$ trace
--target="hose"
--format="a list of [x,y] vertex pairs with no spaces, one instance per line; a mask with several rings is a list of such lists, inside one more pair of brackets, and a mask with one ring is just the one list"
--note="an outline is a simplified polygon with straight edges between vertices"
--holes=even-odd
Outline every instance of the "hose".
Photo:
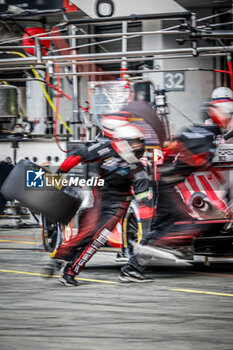
[[[60,88],[61,84],[61,80],[60,76],[57,76],[57,86],[58,88],[56,89],[58,93],[56,97],[56,108],[54,120],[54,134],[56,143],[58,147],[62,152],[67,153],[68,153],[68,151],[63,149],[60,144],[57,132],[57,127],[58,123],[57,122],[58,118],[58,114],[60,101],[60,95],[61,91]],[[57,73],[59,73],[59,66],[57,65],[55,66],[56,72]]]
[[230,81],[231,89],[233,92],[233,69],[232,64],[231,57],[228,57],[231,55],[228,55],[227,60],[228,67],[230,76]]
[[[37,72],[33,67],[32,69],[32,71],[37,80],[38,80],[42,90],[49,104],[54,112],[57,113],[57,116],[60,120],[61,122],[65,127],[69,133],[73,135],[73,133],[72,131],[67,124],[63,119],[61,116],[57,111],[53,103],[44,86],[42,82],[41,81],[40,77]],[[15,51],[10,53],[21,56],[22,57],[28,57],[22,53]],[[34,66],[30,66],[32,67]]]

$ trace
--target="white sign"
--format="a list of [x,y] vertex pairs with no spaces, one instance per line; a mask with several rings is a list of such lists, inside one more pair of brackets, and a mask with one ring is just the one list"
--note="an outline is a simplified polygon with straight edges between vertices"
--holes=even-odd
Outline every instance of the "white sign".
[[89,17],[94,18],[113,17],[124,16],[128,16],[134,14],[139,15],[148,14],[182,12],[186,10],[173,0],[168,0],[164,1],[158,0],[145,0],[141,1],[137,0],[72,0],[72,3],[78,7],[81,10],[86,13]]
[[184,91],[185,89],[185,76],[183,71],[177,71],[175,72],[166,72],[164,75],[164,88],[168,91]]
[[220,144],[217,148],[215,155],[213,159],[213,162],[221,163],[228,162],[232,163],[233,161],[233,144]]

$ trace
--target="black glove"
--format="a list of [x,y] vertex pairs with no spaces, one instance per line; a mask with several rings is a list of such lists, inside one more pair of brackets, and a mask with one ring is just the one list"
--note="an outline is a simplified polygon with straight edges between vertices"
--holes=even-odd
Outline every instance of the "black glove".
[[59,168],[58,168],[55,174],[56,174],[60,175],[64,173],[64,171],[63,171]]

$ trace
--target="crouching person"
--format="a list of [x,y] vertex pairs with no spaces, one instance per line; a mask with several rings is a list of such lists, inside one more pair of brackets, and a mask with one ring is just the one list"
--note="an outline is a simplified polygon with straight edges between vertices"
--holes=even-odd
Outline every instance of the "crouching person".
[[68,261],[64,269],[63,275],[60,281],[67,286],[75,286],[78,284],[75,278],[86,264],[99,248],[105,244],[111,232],[119,221],[125,215],[132,198],[132,188],[135,196],[139,196],[141,201],[148,196],[149,184],[147,173],[139,160],[142,156],[144,152],[144,136],[141,130],[135,126],[128,124],[117,128],[114,132],[113,139],[100,142],[96,142],[85,148],[76,148],[71,156],[66,159],[61,165],[57,172],[65,173],[80,162],[85,163],[99,162],[101,179],[104,179],[104,186],[99,186],[94,189],[94,205],[90,208],[86,209],[81,216],[78,235],[65,244],[61,244],[53,257],[56,259],[62,259]]

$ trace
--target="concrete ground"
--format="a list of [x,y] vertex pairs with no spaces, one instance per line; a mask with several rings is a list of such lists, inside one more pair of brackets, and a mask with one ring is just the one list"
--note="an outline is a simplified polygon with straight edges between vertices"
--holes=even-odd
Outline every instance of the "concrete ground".
[[41,275],[43,267],[48,259],[48,254],[37,250],[41,247],[40,229],[23,228],[19,229],[5,228],[0,225],[0,282],[1,286],[0,303],[0,350],[7,350],[67,350],[148,350],[152,349],[173,350],[233,350],[233,279],[232,264],[212,264],[209,268],[199,264],[195,266],[182,266],[163,263],[150,268],[147,274],[154,278],[154,282],[141,284],[131,283],[119,283],[118,278],[121,263],[115,263],[116,253],[98,252],[81,273],[78,287],[64,287],[58,280],[58,276],[44,280]]

